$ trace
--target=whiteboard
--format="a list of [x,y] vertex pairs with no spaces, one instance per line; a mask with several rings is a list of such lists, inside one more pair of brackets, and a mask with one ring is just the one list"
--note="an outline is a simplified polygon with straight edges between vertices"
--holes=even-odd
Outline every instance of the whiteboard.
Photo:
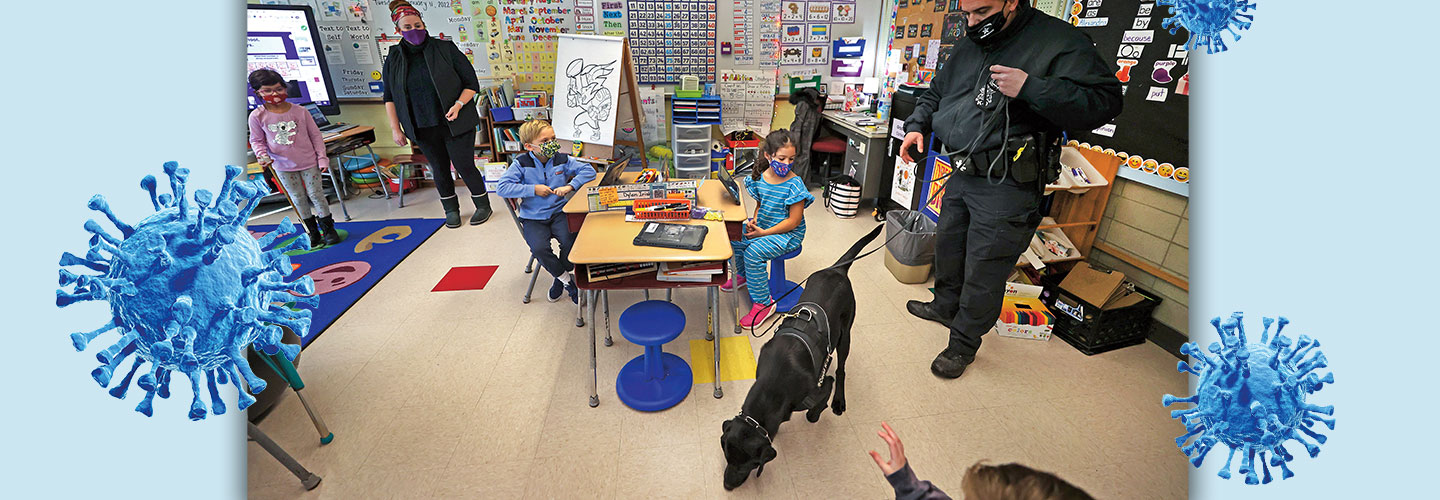
[[552,125],[558,139],[608,146],[613,146],[622,66],[623,38],[587,35],[561,34],[558,38]]

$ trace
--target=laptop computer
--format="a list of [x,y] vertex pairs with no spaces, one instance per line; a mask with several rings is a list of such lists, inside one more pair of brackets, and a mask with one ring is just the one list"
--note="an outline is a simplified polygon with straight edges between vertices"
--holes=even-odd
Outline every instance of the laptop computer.
[[718,170],[718,179],[722,184],[733,200],[739,205],[744,205],[741,201],[738,185],[727,169],[722,166]]
[[357,125],[353,125],[340,123],[331,123],[314,103],[303,103],[302,105],[310,114],[323,135],[331,135],[338,134],[346,130],[357,127]]
[[622,184],[621,177],[634,154],[626,153],[619,158],[613,161],[606,169],[605,173],[598,184],[598,186],[609,186]]

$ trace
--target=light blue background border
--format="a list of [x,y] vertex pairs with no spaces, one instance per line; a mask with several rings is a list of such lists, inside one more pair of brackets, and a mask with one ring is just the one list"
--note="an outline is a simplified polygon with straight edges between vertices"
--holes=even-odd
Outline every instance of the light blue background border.
[[1289,336],[1307,334],[1319,339],[1337,380],[1310,398],[1313,403],[1336,406],[1337,427],[1317,458],[1309,458],[1300,446],[1292,444],[1294,478],[1263,485],[1247,487],[1239,477],[1226,481],[1214,476],[1226,456],[1218,446],[1191,479],[1191,498],[1412,498],[1434,494],[1437,403],[1432,285],[1436,284],[1434,223],[1437,127],[1434,3],[1417,1],[1352,2],[1259,0],[1253,27],[1237,43],[1225,34],[1229,52],[1209,55],[1192,51],[1192,162],[1197,165],[1191,193],[1191,335],[1204,346],[1218,339],[1208,321],[1213,317],[1244,310],[1254,332],[1262,315],[1290,317]]
[[202,187],[218,193],[224,165],[244,162],[244,109],[238,96],[244,84],[243,46],[244,4],[240,1],[151,0],[142,2],[91,1],[7,3],[3,126],[6,156],[3,207],[6,274],[3,381],[1,480],[9,498],[245,498],[245,416],[235,410],[233,385],[225,395],[230,412],[195,423],[186,419],[191,393],[186,379],[176,376],[169,400],[156,399],[153,419],[132,410],[144,394],[133,386],[125,400],[112,399],[90,376],[96,353],[119,338],[112,332],[99,337],[84,353],[75,352],[67,337],[70,332],[92,330],[108,320],[108,305],[89,301],[58,310],[53,301],[61,252],[85,253],[87,236],[81,225],[93,217],[110,229],[103,215],[85,208],[91,195],[104,193],[121,219],[134,223],[155,211],[138,183],[144,174],[163,176],[161,164],[172,159],[191,170],[190,193]]

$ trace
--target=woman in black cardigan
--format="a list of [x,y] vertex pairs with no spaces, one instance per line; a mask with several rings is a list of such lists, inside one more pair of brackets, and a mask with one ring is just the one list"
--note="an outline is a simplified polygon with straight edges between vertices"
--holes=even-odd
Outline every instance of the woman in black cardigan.
[[485,188],[483,174],[476,168],[473,147],[480,118],[472,99],[479,89],[479,82],[469,61],[452,42],[429,37],[418,11],[406,0],[395,0],[389,3],[392,17],[404,40],[389,51],[383,64],[384,99],[395,143],[401,146],[407,145],[407,138],[417,144],[429,163],[445,214],[447,228],[460,227],[459,203],[450,171],[452,166],[469,188],[476,210],[470,221],[471,226],[485,222],[492,213]]

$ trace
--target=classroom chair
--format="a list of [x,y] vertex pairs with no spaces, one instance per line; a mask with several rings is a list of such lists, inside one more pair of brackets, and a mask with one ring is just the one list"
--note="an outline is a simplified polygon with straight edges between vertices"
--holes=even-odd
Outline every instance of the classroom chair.
[[[531,255],[523,271],[531,276],[526,290],[521,303],[530,304],[534,287],[539,275],[539,268],[535,256]],[[523,239],[524,232],[522,223],[518,216],[519,200],[511,198],[502,198],[503,201]],[[582,292],[578,306],[575,326],[584,327],[584,309],[587,297]],[[608,324],[608,300],[606,314]]]
[[[524,272],[531,275],[527,289],[522,299],[522,303],[527,304],[531,302],[531,297],[533,293],[533,289],[538,277],[538,273],[534,273],[536,258],[531,255],[524,269]],[[517,228],[521,233],[523,238],[523,226],[518,216],[518,212],[519,200],[511,198],[502,198],[504,204],[508,210]]]
[[811,168],[812,175],[809,181],[818,181],[824,184],[832,175],[831,170],[835,164],[840,164],[843,174],[843,160],[846,149],[846,142],[843,138],[831,136],[815,139],[811,147],[812,154],[811,165],[816,166],[814,155],[819,155],[821,160],[817,168]]
[[404,180],[410,178],[413,172],[421,172],[428,167],[428,162],[423,154],[412,153],[396,155],[389,161],[397,172],[393,174],[386,169],[376,169],[382,178],[382,191],[386,199],[390,199],[389,187],[384,184],[391,182],[392,178],[399,178],[396,189],[398,197],[398,208],[404,208]]
[[662,351],[662,345],[679,337],[685,326],[685,315],[680,307],[668,301],[648,300],[631,305],[621,314],[618,322],[621,333],[627,340],[644,347],[644,353],[628,362],[620,369],[616,383],[617,396],[626,405],[636,410],[651,412],[671,408],[687,398],[693,384],[693,375],[687,362],[682,357]]
[[[800,297],[803,293],[803,288],[799,288],[797,283],[787,280],[785,274],[785,261],[799,255],[804,246],[782,255],[771,261],[771,267],[768,285],[771,293],[772,301],[776,301],[775,313],[790,311],[797,305]],[[781,296],[789,292],[793,287],[795,290],[782,298]]]

